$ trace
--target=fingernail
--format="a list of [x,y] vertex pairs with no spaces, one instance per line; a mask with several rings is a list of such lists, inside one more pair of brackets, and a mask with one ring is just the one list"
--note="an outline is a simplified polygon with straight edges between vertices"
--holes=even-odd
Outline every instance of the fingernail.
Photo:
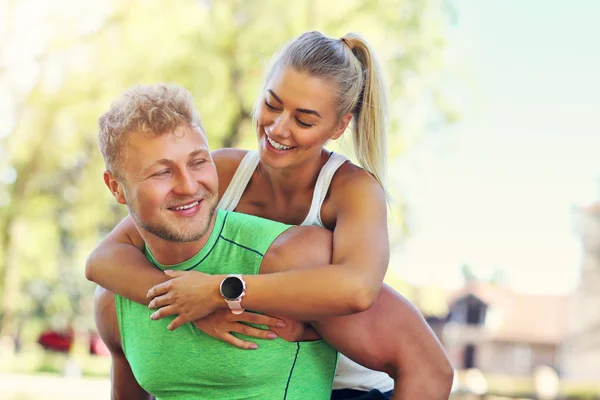
[[279,321],[276,323],[276,327],[282,328],[286,327],[286,323],[283,321]]
[[256,350],[258,348],[257,344],[253,344],[255,343],[249,345],[249,349]]
[[272,332],[269,332],[267,335],[268,338],[270,339],[274,339],[278,337],[278,335]]
[[155,320],[156,318],[155,314],[152,314],[150,317],[150,319]]

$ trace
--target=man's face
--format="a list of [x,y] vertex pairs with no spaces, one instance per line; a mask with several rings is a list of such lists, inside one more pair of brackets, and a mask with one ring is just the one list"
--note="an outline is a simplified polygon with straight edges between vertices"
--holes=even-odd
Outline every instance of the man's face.
[[199,240],[207,233],[214,215],[218,198],[218,180],[215,166],[212,160],[206,139],[201,129],[183,125],[170,132],[154,137],[148,137],[136,132],[131,135],[122,169],[122,180],[116,180],[109,172],[105,173],[105,181],[119,202],[126,205],[138,227],[165,240],[176,242],[189,242]]

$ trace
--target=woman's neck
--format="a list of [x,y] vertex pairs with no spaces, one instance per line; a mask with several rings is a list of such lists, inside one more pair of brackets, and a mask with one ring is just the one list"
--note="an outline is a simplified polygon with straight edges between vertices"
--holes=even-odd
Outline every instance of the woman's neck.
[[330,154],[327,150],[323,149],[317,156],[307,160],[302,164],[287,168],[278,169],[270,167],[259,162],[257,169],[260,175],[261,175],[272,192],[273,197],[276,202],[281,201],[287,202],[297,196],[307,191],[313,192],[320,172],[322,168],[329,158]]

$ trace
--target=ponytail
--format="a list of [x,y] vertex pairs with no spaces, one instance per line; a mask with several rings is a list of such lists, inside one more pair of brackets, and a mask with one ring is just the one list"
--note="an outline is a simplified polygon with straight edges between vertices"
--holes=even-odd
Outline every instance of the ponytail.
[[349,33],[342,38],[342,43],[349,48],[360,64],[363,78],[363,84],[355,106],[352,111],[353,115],[353,140],[355,156],[361,166],[375,177],[386,193],[387,155],[388,98],[387,87],[383,75],[383,71],[370,46],[359,34]]

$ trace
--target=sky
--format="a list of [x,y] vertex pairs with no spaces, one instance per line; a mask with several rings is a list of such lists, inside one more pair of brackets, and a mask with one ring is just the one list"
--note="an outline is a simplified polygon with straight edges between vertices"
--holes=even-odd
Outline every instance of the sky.
[[528,0],[453,0],[457,16],[450,27],[445,57],[447,81],[444,89],[460,110],[460,121],[435,132],[428,132],[418,146],[392,167],[391,173],[400,173],[405,179],[404,189],[409,203],[412,233],[399,254],[394,254],[393,269],[412,283],[456,288],[462,281],[459,267],[466,262],[483,277],[490,276],[495,268],[502,270],[508,285],[518,291],[534,293],[563,293],[572,290],[578,282],[581,257],[581,246],[575,227],[574,208],[600,200],[600,85],[600,53],[597,41],[600,36],[600,2],[592,0],[560,1]]

